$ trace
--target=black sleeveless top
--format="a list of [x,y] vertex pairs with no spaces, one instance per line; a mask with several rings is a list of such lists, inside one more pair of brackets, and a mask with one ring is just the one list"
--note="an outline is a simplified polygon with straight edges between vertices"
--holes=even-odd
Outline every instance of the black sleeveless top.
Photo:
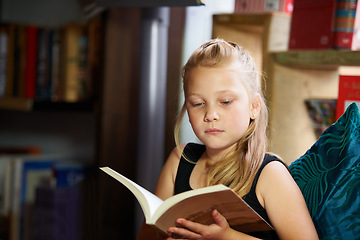
[[[193,143],[189,143],[185,146],[183,154],[187,159],[182,156],[180,160],[175,181],[175,194],[177,194],[185,191],[192,190],[189,182],[191,173],[197,162],[205,151],[205,146],[200,144]],[[255,177],[251,188],[248,194],[243,197],[244,201],[248,204],[266,221],[271,224],[265,209],[261,205],[257,197],[255,192],[257,183],[260,175],[264,167],[269,163],[273,161],[278,161],[283,162],[276,157],[268,154],[266,154],[264,158],[263,162]],[[274,231],[267,231],[265,232],[255,232],[248,235],[250,235],[262,239],[270,240],[273,239],[279,239]]]

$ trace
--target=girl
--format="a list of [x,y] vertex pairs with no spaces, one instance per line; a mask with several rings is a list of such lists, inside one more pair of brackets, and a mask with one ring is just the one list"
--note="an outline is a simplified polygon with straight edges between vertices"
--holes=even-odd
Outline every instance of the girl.
[[[235,44],[218,39],[207,42],[194,51],[183,69],[183,86],[185,97],[185,102],[177,120],[175,135],[177,146],[171,153],[162,170],[155,192],[160,198],[165,199],[184,191],[219,184],[229,186],[266,220],[274,227],[275,231],[253,233],[249,235],[231,229],[224,217],[215,209],[212,214],[215,223],[208,226],[189,221],[185,219],[178,219],[177,223],[182,227],[172,227],[168,229],[169,235],[175,234],[183,239],[285,239],[304,239],[309,240],[318,238],[317,234],[301,192],[283,162],[275,156],[266,153],[267,145],[266,133],[268,114],[261,88],[261,81],[253,59],[247,51]],[[190,143],[180,147],[178,138],[180,122],[186,110],[194,133],[203,144]],[[150,234],[151,230],[143,227],[137,239],[151,239]],[[164,239],[154,234],[153,239]],[[163,237],[169,240],[174,239],[170,237]]]

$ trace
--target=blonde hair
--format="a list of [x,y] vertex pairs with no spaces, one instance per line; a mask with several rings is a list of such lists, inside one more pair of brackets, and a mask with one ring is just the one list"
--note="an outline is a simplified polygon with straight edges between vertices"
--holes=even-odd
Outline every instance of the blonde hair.
[[[237,143],[235,150],[229,154],[221,161],[209,167],[207,171],[207,185],[223,184],[230,187],[241,197],[245,195],[249,192],[256,174],[261,165],[267,149],[267,135],[266,135],[268,119],[268,112],[261,89],[261,79],[255,63],[248,51],[234,43],[228,42],[221,39],[216,39],[206,42],[194,51],[183,68],[182,74],[184,92],[186,89],[189,72],[194,68],[199,66],[210,67],[218,67],[228,64],[232,61],[238,61],[240,65],[239,69],[243,77],[238,81],[242,81],[248,93],[251,103],[256,96],[260,95],[261,106],[260,113],[255,119],[250,121],[250,125],[242,138]],[[174,133],[176,145],[179,146],[179,135],[181,122],[186,110],[185,102],[177,118]]]

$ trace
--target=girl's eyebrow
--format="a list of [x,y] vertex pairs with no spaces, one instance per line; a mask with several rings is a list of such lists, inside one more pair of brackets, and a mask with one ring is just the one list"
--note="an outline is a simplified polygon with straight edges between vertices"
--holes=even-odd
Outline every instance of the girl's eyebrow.
[[226,93],[234,93],[234,91],[230,90],[222,90],[215,92],[221,94]]
[[[220,90],[215,92],[217,94],[234,93],[236,93],[232,90]],[[196,93],[190,93],[186,95],[188,96],[199,96],[203,95],[199,93],[194,92]]]

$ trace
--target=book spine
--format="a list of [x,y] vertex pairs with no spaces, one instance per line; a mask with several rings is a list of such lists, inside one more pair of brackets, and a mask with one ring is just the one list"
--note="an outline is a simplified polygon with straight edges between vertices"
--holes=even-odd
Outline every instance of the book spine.
[[87,95],[89,91],[88,74],[88,58],[87,54],[88,44],[88,38],[85,34],[78,36],[78,52],[77,75],[78,93],[77,91],[78,99],[79,100],[87,100],[85,99],[89,97]]
[[78,101],[80,97],[79,94],[80,90],[80,86],[78,77],[79,73],[79,54],[80,48],[79,43],[79,39],[83,34],[84,29],[82,25],[75,24],[71,24],[65,27],[64,47],[65,59],[64,65],[65,71],[65,79],[64,100],[67,102],[74,102]]
[[63,41],[60,41],[64,38],[62,37],[64,31],[63,28],[57,28],[53,30],[52,49],[51,78],[51,100],[54,101],[60,101],[62,100],[63,78],[64,73],[62,66],[63,66],[62,61],[63,63],[62,57],[63,59],[63,47],[62,45]]
[[51,81],[50,79],[51,75],[51,58],[52,50],[51,52],[52,36],[52,30],[45,28],[41,28],[43,29],[39,29],[38,50],[37,72],[36,99],[43,100],[49,100],[50,96],[50,92],[49,88]]
[[7,59],[8,35],[7,30],[5,26],[0,26],[0,97],[5,96],[6,92],[7,77],[6,72]]
[[13,79],[16,83],[16,91],[14,88],[13,92],[13,96],[23,98],[25,95],[25,79],[26,59],[26,45],[27,41],[26,34],[26,26],[24,25],[20,25],[19,28],[18,35],[18,39],[16,43],[17,44],[17,48],[19,53],[18,58],[19,63],[17,64],[18,68],[18,72],[17,79]]
[[294,7],[292,15],[289,45],[289,50],[296,50],[303,49],[301,50],[318,49],[330,49],[333,47],[334,31],[335,0],[323,0],[319,1],[307,0],[294,1]]
[[27,52],[26,59],[25,80],[25,97],[30,99],[34,99],[35,98],[36,90],[36,85],[37,63],[37,58],[38,36],[38,27],[34,26],[27,26],[27,37],[26,54]]
[[15,34],[15,24],[9,24],[8,27],[8,45],[7,50],[8,54],[7,55],[6,77],[6,96],[9,97],[13,96],[13,89],[14,69],[14,54]]
[[335,17],[334,34],[334,48],[341,49],[351,49],[354,30],[355,17],[356,15],[357,0],[337,0],[336,3]]
[[11,165],[12,163],[12,176],[11,197],[11,205],[10,226],[10,239],[13,240],[20,240],[20,226],[21,204],[21,199],[20,201],[22,188],[21,187],[22,164],[21,162],[14,159],[13,159]]
[[21,44],[20,42],[22,26],[20,24],[16,24],[15,28],[14,43],[14,64],[12,84],[12,96],[17,96],[18,91],[19,87],[19,82],[21,81],[20,77],[20,73],[21,69],[20,70],[21,52]]
[[51,100],[52,94],[52,79],[53,73],[52,75],[53,67],[53,53],[54,47],[53,49],[54,39],[54,34],[55,30],[53,29],[49,29],[48,35],[47,50],[47,58],[46,62],[47,68],[45,79],[46,79],[45,94],[45,99],[47,100]]

